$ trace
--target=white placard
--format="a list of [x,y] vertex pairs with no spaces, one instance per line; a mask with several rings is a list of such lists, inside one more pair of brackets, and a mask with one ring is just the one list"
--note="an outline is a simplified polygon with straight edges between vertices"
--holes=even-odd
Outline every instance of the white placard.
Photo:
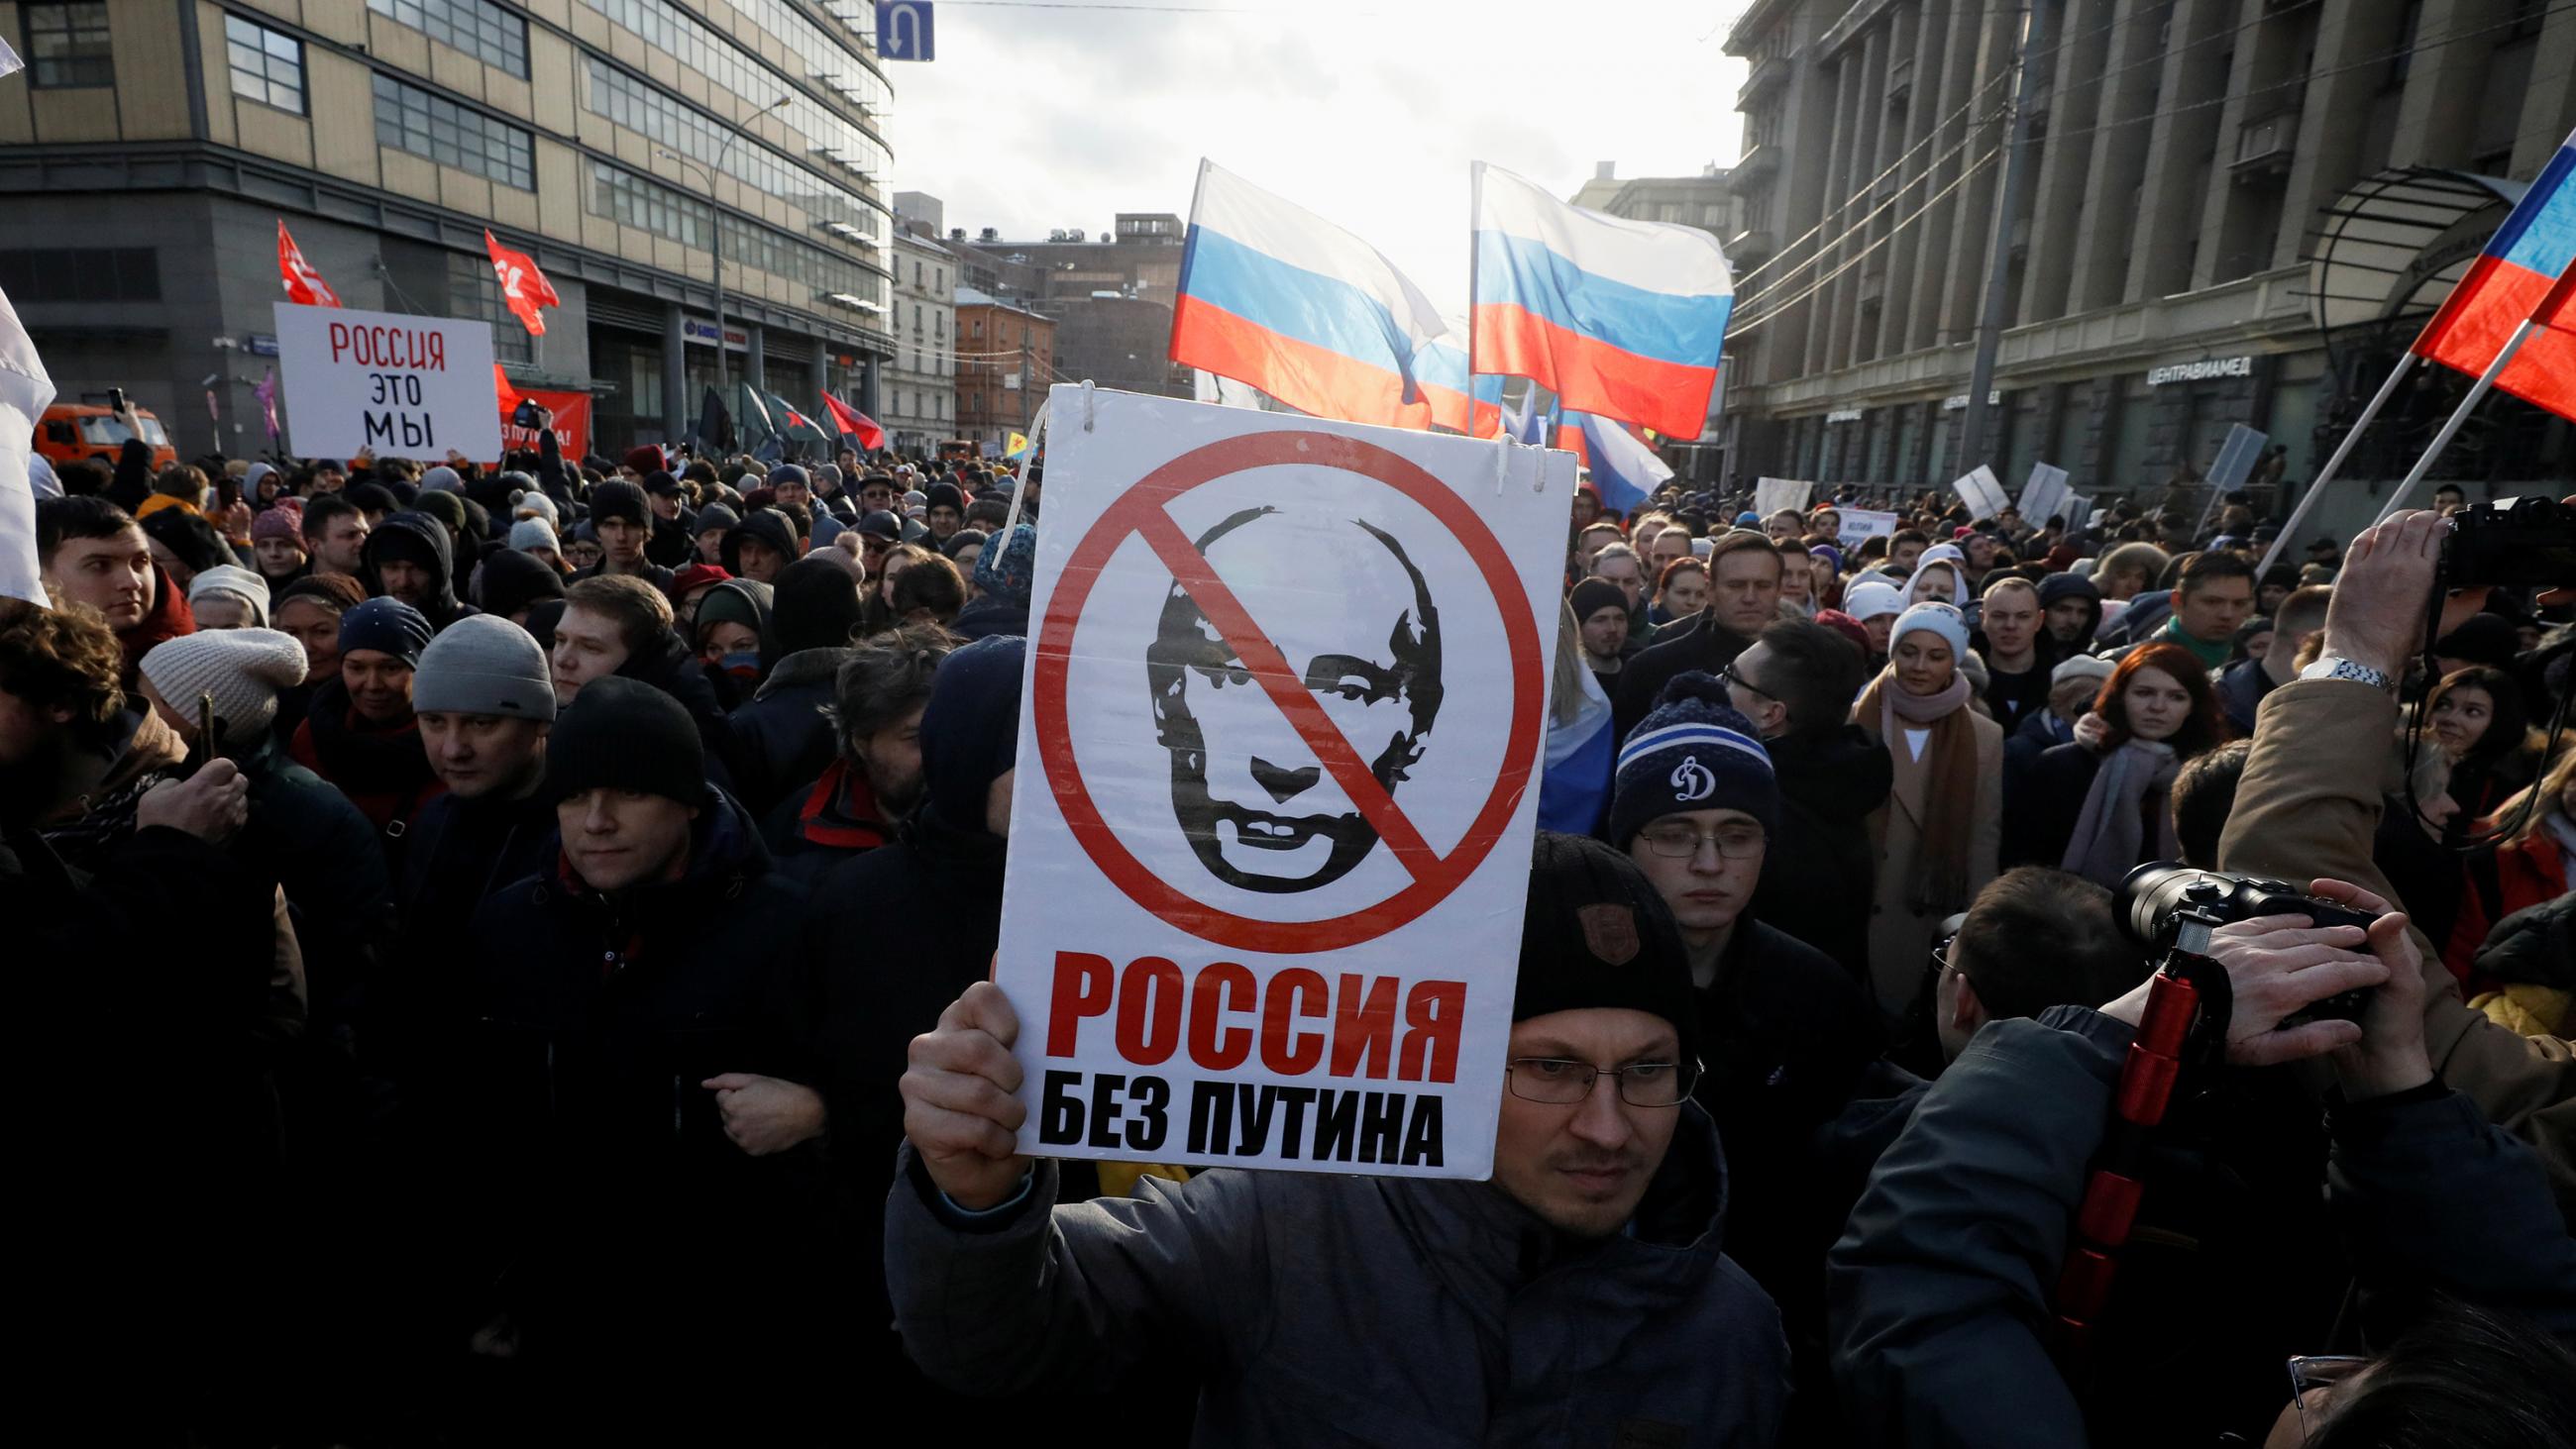
[[1970,510],[1972,519],[1981,519],[1995,515],[2009,504],[2009,497],[1988,465],[1981,464],[1968,474],[1954,481],[1952,490]]
[[1017,1008],[1027,1116],[1020,1149],[1036,1155],[1475,1179],[1490,1175],[1526,888],[1574,458],[1562,452],[1098,390],[1054,389],[1047,523],[1041,534],[996,980]]
[[2035,462],[2017,505],[2025,522],[2035,527],[2044,525],[2049,517],[2062,511],[2065,501],[2071,494],[2067,470],[2042,462]]
[[1813,482],[1762,477],[1757,480],[1754,499],[1754,509],[1766,522],[1772,514],[1784,508],[1803,512],[1815,486]]
[[490,322],[274,303],[284,421],[290,452],[306,458],[347,458],[370,449],[381,456],[441,460],[451,449],[471,459],[502,456]]
[[1878,511],[1844,507],[1837,510],[1840,515],[1839,548],[1848,557],[1869,538],[1891,536],[1897,529],[1899,515],[1892,511]]

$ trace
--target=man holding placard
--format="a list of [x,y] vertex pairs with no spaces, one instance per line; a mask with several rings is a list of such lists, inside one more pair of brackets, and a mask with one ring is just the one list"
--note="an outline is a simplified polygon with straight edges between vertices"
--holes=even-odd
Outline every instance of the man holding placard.
[[1102,1383],[1168,1345],[1186,1346],[1204,1377],[1196,1442],[1229,1445],[1520,1440],[1542,1424],[1599,1423],[1627,1444],[1770,1445],[1786,1398],[1786,1349],[1776,1307],[1721,1250],[1725,1169],[1712,1125],[1689,1095],[1700,1068],[1693,984],[1677,927],[1642,871],[1590,838],[1540,834],[1530,872],[1491,1183],[1234,1172],[1139,1184],[1140,1196],[1056,1207],[1056,1165],[1017,1154],[1020,1018],[997,986],[974,984],[913,1047],[902,1085],[907,1142],[887,1205],[886,1269],[899,1325],[911,1354],[937,1381],[966,1393],[1000,1394]]

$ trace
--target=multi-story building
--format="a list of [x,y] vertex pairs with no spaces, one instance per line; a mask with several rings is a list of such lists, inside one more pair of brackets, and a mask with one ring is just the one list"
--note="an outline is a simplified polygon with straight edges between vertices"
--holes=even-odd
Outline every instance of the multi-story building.
[[896,196],[898,227],[895,235],[893,312],[888,322],[896,345],[882,380],[880,399],[885,410],[879,420],[888,431],[890,445],[908,452],[928,452],[954,432],[958,349],[954,338],[957,258],[936,240],[942,222],[938,198],[908,191]]
[[[731,380],[745,377],[810,409],[823,387],[877,410],[876,371],[891,354],[888,153],[878,126],[888,99],[865,0],[827,8],[792,0],[95,0],[84,3],[0,3],[0,27],[31,64],[0,88],[0,277],[66,398],[120,384],[163,417],[188,453],[212,439],[200,394],[216,398],[226,453],[262,447],[251,393],[274,346],[278,220],[348,307],[492,319],[497,352],[514,383],[591,392],[596,440],[606,449],[684,435],[726,346]],[[504,308],[484,244],[484,229],[534,257],[563,300],[533,338]],[[724,310],[717,326],[714,251],[721,242]]]
[[957,344],[955,436],[991,445],[997,454],[1011,432],[1028,434],[1049,379],[1056,375],[1056,323],[1044,315],[962,286],[955,297],[955,333]]
[[1191,370],[1169,364],[1168,342],[1187,228],[1185,219],[1169,213],[1119,213],[1112,232],[1056,231],[1043,241],[1009,240],[988,227],[970,241],[961,227],[949,230],[949,246],[959,254],[965,285],[993,297],[1021,305],[1058,322],[1058,380],[1091,380],[1102,386],[1169,396],[1191,396]]
[[[2040,0],[2032,46],[2026,179],[2007,229],[2002,325],[1983,456],[1961,457],[1961,435],[2004,166],[2022,8],[1919,0],[1754,0],[1726,42],[1752,68],[1739,94],[1746,149],[1730,174],[1744,217],[1728,244],[1739,290],[1724,382],[1729,475],[1938,486],[1984,460],[2016,491],[2034,461],[2067,467],[2079,492],[2139,492],[2206,471],[2233,423],[2264,431],[2285,453],[2265,466],[2294,485],[2310,477],[2421,323],[2576,120],[2576,11],[2531,0]],[[2501,395],[2486,405],[2475,446],[2445,455],[2445,472],[2489,482],[2562,475],[2575,455],[2565,422]],[[2387,478],[2407,466],[2468,382],[2432,367],[2372,430],[2346,476]]]

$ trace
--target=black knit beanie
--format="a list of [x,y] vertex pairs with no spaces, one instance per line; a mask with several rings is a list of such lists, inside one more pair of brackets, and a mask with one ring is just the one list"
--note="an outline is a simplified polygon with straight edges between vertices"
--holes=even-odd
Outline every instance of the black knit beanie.
[[643,490],[637,485],[620,480],[603,481],[590,491],[590,519],[594,522],[616,519],[623,519],[650,528],[650,510]]
[[545,795],[556,803],[589,789],[606,788],[657,794],[694,806],[706,802],[704,751],[697,728],[684,708],[667,693],[637,680],[611,676],[590,681],[554,724],[547,743]]
[[1027,640],[1011,635],[981,639],[948,655],[937,670],[919,727],[923,770],[930,806],[948,826],[969,831],[982,831],[986,799],[993,779],[1015,767]]
[[1621,853],[1589,837],[1540,830],[1533,852],[1513,1008],[1515,1022],[1566,1010],[1625,1007],[1661,1017],[1675,1026],[1684,1062],[1697,1058],[1700,1027],[1686,951],[1667,906],[1638,866]]

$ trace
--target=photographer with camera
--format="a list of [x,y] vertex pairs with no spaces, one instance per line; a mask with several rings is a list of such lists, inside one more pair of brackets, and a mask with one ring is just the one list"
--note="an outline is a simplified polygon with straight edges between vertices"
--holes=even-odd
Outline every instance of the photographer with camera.
[[[2397,513],[2354,538],[2329,604],[2321,656],[2296,679],[2273,690],[2261,703],[2252,748],[2219,849],[2223,870],[2278,876],[2326,872],[2381,898],[2392,893],[2370,858],[2384,796],[2398,789],[2388,742],[2398,729],[2399,706],[2393,691],[2424,639],[2445,635],[2484,604],[2487,589],[2467,586],[2433,599],[2453,521],[2425,511]],[[2495,1124],[2536,1148],[2563,1212],[2576,1221],[2576,1052],[2556,1038],[2518,1036],[2467,1007],[2437,948],[2409,925],[2415,964],[2424,969],[2422,1036],[2433,1068]],[[2428,615],[2437,601],[2442,615],[2428,628]]]
[[[2116,1104],[2128,1102],[2123,1066],[2147,1016],[2152,982],[2094,1010],[2070,1007],[1988,1025],[1927,1094],[1907,1131],[1886,1151],[1829,1262],[1837,1377],[1859,1442],[1912,1446],[2194,1442],[2182,1426],[2197,1408],[2244,1404],[2223,1427],[2253,1434],[2277,1410],[2271,1444],[2329,1443],[2302,1419],[2316,1403],[2252,1405],[2243,1386],[2280,1373],[2280,1360],[2239,1353],[2218,1372],[2168,1372],[2175,1334],[2137,1331],[2097,1343],[2063,1341],[2059,1289]],[[2331,1057],[2338,1092],[2329,1111],[2328,1208],[2351,1268],[2371,1289],[2452,1294],[2514,1346],[2447,1383],[2411,1374],[2348,1378],[2335,1412],[2384,1417],[2443,1412],[2458,1396],[2520,1406],[2536,1424],[2576,1425],[2565,1336],[2576,1333],[2576,1243],[2565,1235],[2532,1152],[2494,1127],[2435,1074],[2424,1031],[2425,963],[2403,917],[2372,891],[2340,880],[2314,880],[2316,897],[2374,917],[2369,927],[2312,925],[2308,916],[2258,916],[2212,930],[2201,954],[2224,969],[2229,1009],[2211,1047],[2231,1068]],[[2230,1285],[2243,1300],[2200,1303],[2180,1339],[2231,1335],[2244,1315],[2274,1313],[2284,1285],[2278,1272]],[[2311,1006],[2356,989],[2369,992],[2356,1020],[2301,1017]],[[2061,1375],[2061,1358],[2102,1363],[2102,1377]]]

